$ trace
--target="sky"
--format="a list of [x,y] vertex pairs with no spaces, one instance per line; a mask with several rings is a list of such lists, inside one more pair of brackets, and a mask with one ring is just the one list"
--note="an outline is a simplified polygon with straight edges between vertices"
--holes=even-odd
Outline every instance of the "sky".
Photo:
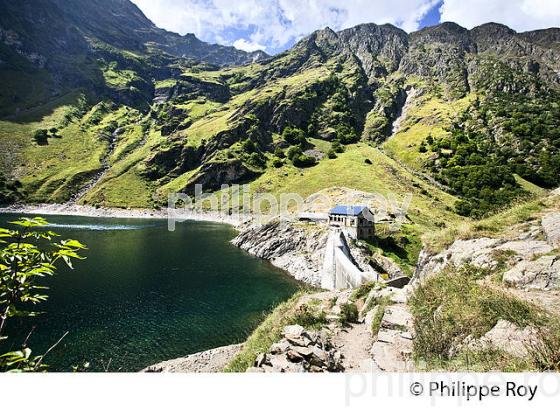
[[246,51],[264,50],[271,55],[289,49],[296,41],[316,30],[327,26],[337,31],[363,23],[391,23],[409,32],[445,21],[453,21],[469,29],[490,21],[505,24],[518,31],[523,31],[560,26],[560,0],[132,0],[159,27],[182,34],[193,33],[200,39],[207,42],[233,46]]

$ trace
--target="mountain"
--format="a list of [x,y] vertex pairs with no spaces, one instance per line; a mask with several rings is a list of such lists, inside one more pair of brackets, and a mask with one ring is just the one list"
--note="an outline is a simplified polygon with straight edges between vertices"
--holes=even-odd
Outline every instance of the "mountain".
[[[150,85],[151,79],[167,75],[174,67],[194,61],[221,66],[246,64],[268,57],[264,52],[248,53],[234,48],[202,42],[192,34],[181,36],[156,27],[133,3],[127,0],[73,0],[69,2],[60,0],[26,0],[15,2],[7,0],[0,0],[0,58],[2,62],[2,75],[21,84],[3,92],[3,104],[32,98],[34,103],[47,101],[50,95],[61,94],[71,87],[83,87],[102,96],[106,94],[104,77],[107,70],[106,62],[113,62],[124,67],[133,67],[137,74],[130,82],[139,92],[126,96],[123,102],[141,104],[141,97],[154,92]],[[41,84],[29,84],[30,77],[41,77]],[[40,91],[41,95],[37,95],[37,86],[42,86]],[[23,76],[14,75],[23,71]]]
[[0,71],[4,85],[0,97],[0,149],[4,152],[0,164],[15,199],[19,195],[29,202],[72,202],[121,207],[149,207],[165,205],[168,192],[192,192],[198,183],[208,191],[218,191],[223,184],[248,182],[253,192],[312,194],[323,189],[341,186],[368,192],[395,193],[399,199],[412,192],[412,230],[415,235],[467,217],[478,218],[559,185],[560,176],[560,32],[558,28],[521,33],[492,22],[469,30],[449,22],[408,34],[392,25],[365,24],[337,32],[326,28],[310,34],[284,53],[271,57],[203,43],[191,35],[181,36],[156,28],[131,2],[123,0],[75,1],[81,7],[71,7],[61,0],[39,0],[14,3],[1,0]]

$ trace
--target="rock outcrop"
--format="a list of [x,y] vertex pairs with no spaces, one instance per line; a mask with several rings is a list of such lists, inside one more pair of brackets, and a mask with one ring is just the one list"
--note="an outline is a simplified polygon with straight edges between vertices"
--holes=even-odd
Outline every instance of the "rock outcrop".
[[242,348],[244,344],[234,344],[200,352],[181,358],[165,361],[148,367],[142,372],[157,373],[212,373],[221,372],[231,360]]
[[530,259],[537,255],[541,255],[551,252],[554,248],[544,241],[533,239],[515,240],[511,240],[488,238],[478,238],[480,239],[461,240],[457,240],[446,250],[434,256],[423,256],[414,279],[416,281],[421,279],[429,275],[438,273],[447,267],[458,267],[467,264],[482,268],[492,269],[499,265],[499,259],[503,256],[509,258],[514,262],[519,262]]
[[496,349],[507,353],[514,357],[523,358],[529,356],[529,347],[538,341],[536,329],[530,327],[520,328],[511,322],[504,320],[499,320],[497,324],[489,331],[480,338],[466,340],[464,343],[469,350]]
[[328,234],[327,228],[316,225],[304,225],[298,226],[287,221],[275,221],[264,225],[252,225],[245,229],[233,240],[233,244],[258,257],[269,260],[276,266],[286,270],[297,279],[317,287],[321,281],[321,271]]
[[549,244],[555,248],[560,248],[560,213],[556,212],[544,216],[542,220],[542,228],[546,239]]
[[410,372],[415,370],[415,366],[413,358],[413,341],[414,337],[413,318],[407,305],[407,295],[410,289],[396,289],[389,288],[379,291],[373,290],[372,292],[376,298],[384,297],[389,298],[390,302],[387,307],[377,306],[366,317],[366,323],[372,321],[371,316],[378,314],[377,309],[384,309],[383,314],[377,334],[373,335],[375,341],[371,349],[371,355],[373,362],[373,371],[401,372]]
[[283,333],[284,337],[278,342],[272,345],[268,353],[259,354],[252,368],[248,369],[249,372],[336,372],[343,371],[342,360],[342,356],[332,343],[329,335],[324,331],[315,332],[306,331],[301,325],[292,325],[286,326]]
[[505,284],[519,288],[528,289],[551,290],[560,289],[560,256],[547,255],[549,256],[543,256],[535,260],[524,260],[508,271],[503,276],[503,280]]
[[413,283],[418,283],[428,276],[440,272],[449,267],[460,267],[467,264],[490,271],[503,270],[503,282],[507,285],[523,289],[544,290],[551,290],[560,289],[560,216],[558,212],[546,213],[542,218],[511,229],[517,233],[513,236],[504,233],[503,237],[493,238],[484,237],[466,240],[457,240],[445,250],[435,255],[430,255],[425,251],[421,254],[417,269],[413,279]]

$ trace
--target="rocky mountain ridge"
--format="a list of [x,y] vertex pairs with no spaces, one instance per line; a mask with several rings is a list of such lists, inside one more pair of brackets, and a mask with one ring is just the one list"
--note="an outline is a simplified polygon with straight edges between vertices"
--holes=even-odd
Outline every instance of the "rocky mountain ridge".
[[[7,153],[0,163],[5,176],[22,181],[21,197],[30,202],[66,202],[80,194],[80,204],[150,208],[163,205],[170,192],[193,193],[196,184],[203,184],[206,191],[218,191],[223,184],[249,183],[256,191],[276,194],[287,186],[296,186],[306,196],[310,194],[296,179],[310,173],[313,180],[337,167],[343,170],[356,166],[356,153],[367,152],[368,157],[354,176],[376,174],[376,183],[363,180],[348,187],[365,191],[397,187],[397,196],[412,192],[424,211],[435,206],[448,222],[455,215],[481,217],[539,189],[557,186],[560,167],[560,138],[558,134],[558,28],[519,34],[494,22],[469,30],[448,22],[409,34],[391,25],[365,24],[336,32],[328,28],[314,32],[282,54],[250,64],[251,56],[208,45],[158,29],[130,2],[122,0],[97,0],[72,9],[57,0],[43,0],[33,3],[3,2],[0,74],[9,79],[10,86],[0,95],[1,147]],[[331,179],[309,184],[319,190],[356,180],[336,171]],[[38,145],[33,139],[35,131],[58,136]],[[94,155],[88,155],[72,142],[78,138]],[[228,61],[213,61],[215,55],[226,56]]]

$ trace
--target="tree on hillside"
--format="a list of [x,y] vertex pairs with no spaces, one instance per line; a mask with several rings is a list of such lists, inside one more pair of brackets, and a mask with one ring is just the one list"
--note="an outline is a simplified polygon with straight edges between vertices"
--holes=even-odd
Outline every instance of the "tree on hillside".
[[39,129],[34,132],[33,137],[33,138],[38,145],[48,145],[48,139],[49,135],[47,130],[45,129]]
[[72,259],[83,259],[78,252],[85,250],[85,246],[75,240],[54,240],[58,235],[51,231],[44,229],[48,222],[42,218],[23,218],[10,224],[17,225],[18,229],[10,229],[0,228],[0,243],[3,247],[0,251],[0,372],[30,372],[47,370],[43,359],[50,350],[55,347],[65,335],[48,350],[41,355],[33,356],[32,351],[26,344],[31,334],[22,342],[20,350],[10,351],[13,342],[8,343],[8,338],[5,334],[7,322],[13,317],[28,317],[37,316],[39,312],[27,309],[44,301],[49,297],[44,292],[48,289],[41,283],[45,277],[53,276],[57,270],[56,265],[62,262],[73,269]]

